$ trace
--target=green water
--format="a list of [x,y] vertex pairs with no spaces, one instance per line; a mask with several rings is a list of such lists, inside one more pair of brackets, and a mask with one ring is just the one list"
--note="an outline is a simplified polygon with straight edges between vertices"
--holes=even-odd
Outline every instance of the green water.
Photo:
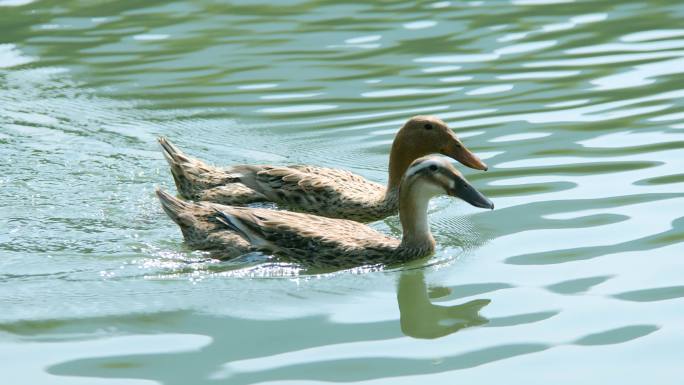
[[[0,0],[0,369],[3,384],[312,384],[347,382],[366,384],[679,384],[684,373],[684,258],[684,5],[671,1],[572,1],[544,0],[420,2],[271,1],[218,2]],[[178,227],[163,214],[153,193],[156,185],[176,191],[155,138],[164,134],[189,153],[213,163],[305,163],[345,168],[374,180],[385,181],[389,144],[402,121],[415,114],[435,114],[448,122],[467,145],[490,164],[486,173],[461,168],[474,185],[494,200],[496,211],[479,210],[445,197],[431,202],[431,225],[439,246],[434,258],[391,270],[360,269],[315,275],[253,253],[237,261],[219,263],[184,247]],[[398,236],[397,217],[372,225]]]

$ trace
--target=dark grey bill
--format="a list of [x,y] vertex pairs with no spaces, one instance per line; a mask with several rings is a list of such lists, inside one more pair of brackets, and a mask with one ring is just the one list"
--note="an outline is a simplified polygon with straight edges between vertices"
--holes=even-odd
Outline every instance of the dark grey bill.
[[466,202],[476,207],[490,209],[494,209],[494,205],[493,202],[465,181],[457,182],[457,186],[455,190],[451,195],[457,196]]

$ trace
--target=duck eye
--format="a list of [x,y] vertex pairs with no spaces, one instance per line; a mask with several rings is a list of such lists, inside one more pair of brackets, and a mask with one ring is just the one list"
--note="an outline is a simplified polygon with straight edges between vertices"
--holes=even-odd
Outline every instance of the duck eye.
[[428,123],[426,123],[425,125],[424,123],[424,128],[428,130],[432,129],[433,128],[432,124]]
[[438,167],[437,166],[433,164],[434,165],[430,165],[429,168],[429,170],[433,172],[436,171],[437,171]]

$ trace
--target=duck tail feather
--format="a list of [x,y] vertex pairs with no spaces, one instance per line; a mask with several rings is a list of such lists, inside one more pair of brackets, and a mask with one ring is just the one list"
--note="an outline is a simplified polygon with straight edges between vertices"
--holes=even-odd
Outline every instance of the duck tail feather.
[[158,141],[162,148],[163,154],[168,164],[178,191],[183,198],[190,199],[195,199],[197,190],[206,187],[207,181],[204,180],[207,176],[211,168],[205,163],[200,160],[191,157],[185,154],[165,137],[159,136]]
[[163,136],[158,137],[158,141],[162,148],[164,156],[171,166],[191,161],[191,159],[165,137]]
[[187,220],[188,215],[187,214],[192,208],[194,204],[178,199],[167,192],[159,188],[156,189],[156,194],[161,204],[162,208],[171,219],[179,225],[188,225]]

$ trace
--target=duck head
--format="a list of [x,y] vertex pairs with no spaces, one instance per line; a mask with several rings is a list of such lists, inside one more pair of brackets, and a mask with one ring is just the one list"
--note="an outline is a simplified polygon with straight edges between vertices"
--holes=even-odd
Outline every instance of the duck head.
[[457,197],[476,207],[483,208],[493,209],[494,205],[490,200],[472,186],[456,168],[445,159],[437,156],[425,156],[415,160],[409,167],[402,182],[402,189],[407,188],[412,191],[413,199],[420,201],[426,201],[435,196],[442,195],[447,195]]
[[481,170],[487,170],[487,165],[483,162],[467,148],[453,132],[443,120],[431,116],[414,116],[404,124],[395,137],[390,155],[390,176],[389,184],[390,188],[397,187],[409,165],[416,159],[429,154],[439,153],[452,158],[471,168]]
[[493,209],[494,205],[491,201],[469,184],[458,170],[456,170],[446,159],[433,155],[418,158],[410,165],[403,178],[399,190],[399,215],[403,230],[402,245],[408,249],[416,250],[417,255],[425,256],[433,252],[435,247],[435,242],[430,232],[428,222],[428,203],[431,198],[440,195],[448,195],[457,197],[477,207]]

